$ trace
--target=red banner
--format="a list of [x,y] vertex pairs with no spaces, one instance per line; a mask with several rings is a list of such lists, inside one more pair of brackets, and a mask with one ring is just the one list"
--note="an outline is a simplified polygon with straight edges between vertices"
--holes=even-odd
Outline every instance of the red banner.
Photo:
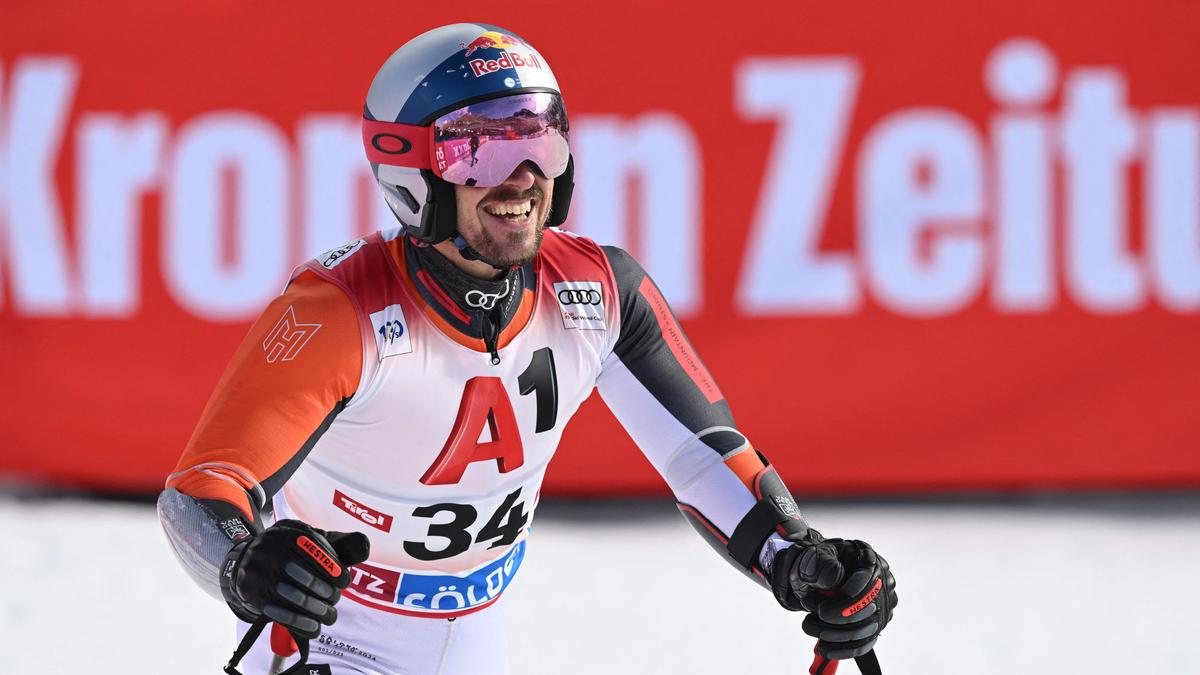
[[[511,27],[552,62],[571,115],[578,184],[569,227],[631,251],[654,276],[748,436],[771,457],[797,493],[1200,485],[1196,393],[1200,376],[1200,80],[1195,76],[1200,8],[1177,2],[968,3],[921,0],[904,4],[784,3],[678,8],[631,2],[523,3],[504,16],[476,9],[233,3],[17,3],[0,22],[0,369],[4,376],[0,471],[20,477],[124,489],[155,489],[178,455],[247,323],[280,289],[293,265],[366,231],[392,226],[363,158],[358,125],[364,94],[378,66],[401,42],[437,24],[481,19]],[[662,485],[608,413],[593,400],[569,427],[545,488],[552,493],[651,492]]]

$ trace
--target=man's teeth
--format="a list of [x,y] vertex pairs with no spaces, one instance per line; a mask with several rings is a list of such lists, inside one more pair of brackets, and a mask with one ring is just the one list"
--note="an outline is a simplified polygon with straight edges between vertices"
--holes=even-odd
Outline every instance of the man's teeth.
[[532,200],[527,200],[522,202],[508,203],[500,203],[490,204],[484,207],[485,211],[490,214],[496,216],[515,216],[520,217],[529,213],[532,208]]

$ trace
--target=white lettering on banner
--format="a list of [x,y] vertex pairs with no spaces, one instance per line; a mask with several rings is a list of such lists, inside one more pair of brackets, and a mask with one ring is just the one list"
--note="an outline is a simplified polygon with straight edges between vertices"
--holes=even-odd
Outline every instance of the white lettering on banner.
[[75,62],[69,58],[27,57],[16,61],[9,82],[5,81],[4,63],[0,61],[0,263],[12,285],[11,294],[15,310],[27,316],[69,316],[73,308],[73,282],[61,203],[54,174],[79,76]]
[[395,218],[380,195],[369,165],[363,157],[361,122],[348,115],[334,114],[315,114],[302,117],[297,127],[297,138],[303,181],[302,195],[305,227],[302,249],[303,255],[310,256],[330,249],[369,231],[389,229],[397,225]]
[[1051,151],[1050,146],[1051,122],[1035,109],[1053,95],[1057,75],[1055,61],[1046,48],[1033,40],[1018,38],[1009,41],[996,50],[985,66],[987,89],[998,102],[1013,109],[997,112],[991,123],[996,185],[994,211],[994,276],[990,299],[997,309],[1012,313],[1046,311],[1052,308],[1057,290],[1054,276]]
[[[735,67],[735,107],[746,120],[777,124],[733,296],[739,313],[752,316],[848,315],[869,299],[891,312],[914,317],[943,316],[982,301],[999,313],[1046,313],[1069,301],[1091,314],[1129,314],[1156,302],[1170,312],[1200,313],[1200,111],[1193,107],[1129,108],[1126,75],[1116,67],[1061,68],[1046,44],[1018,37],[999,44],[982,65],[983,84],[996,107],[980,122],[946,108],[923,106],[888,111],[866,122],[862,143],[848,148],[847,139],[863,77],[860,64],[850,57],[748,57]],[[69,128],[81,68],[72,57],[38,57],[0,62],[0,285],[15,314],[32,317],[133,317],[142,309],[143,259],[156,254],[168,292],[181,307],[203,320],[240,321],[251,318],[277,293],[295,263],[373,229],[394,227],[394,220],[372,185],[355,115],[310,114],[297,123],[295,149],[275,123],[247,112],[219,111],[195,117],[174,132],[162,112],[83,112]],[[742,223],[703,223],[702,157],[697,136],[682,117],[653,111],[639,116],[581,115],[573,126],[572,144],[579,166],[571,224],[577,232],[629,248],[640,258],[681,316],[696,316],[704,307],[703,227],[740,228]],[[822,249],[838,175],[853,174],[853,249]],[[144,252],[141,215],[144,196],[162,194],[161,252]],[[64,223],[60,188],[76,195],[73,229]],[[1141,175],[1141,218],[1131,218],[1131,178]],[[74,141],[72,171],[57,171],[65,137]],[[73,176],[70,187],[56,184],[58,174]],[[1061,110],[1048,107],[1061,94]]]
[[944,110],[924,109],[894,113],[875,126],[864,142],[856,182],[863,263],[874,295],[885,305],[909,316],[943,316],[966,307],[982,286],[984,255],[978,226],[982,213],[982,153],[977,135],[963,117]]
[[1151,260],[1152,279],[1164,306],[1179,312],[1194,312],[1200,309],[1200,165],[1200,116],[1195,111],[1183,109],[1164,109],[1151,116],[1145,195],[1146,220],[1155,226],[1149,229],[1147,247]]
[[[684,120],[665,113],[647,113],[629,122],[613,116],[589,115],[572,124],[572,146],[578,168],[575,174],[576,188],[571,209],[571,229],[603,243],[630,248],[653,278],[678,316],[692,316],[701,312],[703,299],[701,233],[701,155],[695,134]],[[630,178],[635,178],[638,189],[636,201],[630,191]],[[634,222],[630,222],[630,203],[639,204]]]
[[1072,295],[1082,306],[1095,312],[1118,313],[1136,310],[1143,302],[1144,286],[1139,265],[1127,249],[1127,173],[1136,148],[1137,130],[1134,119],[1125,106],[1124,80],[1117,71],[1108,69],[1081,69],[1069,77],[1065,88],[1062,138],[1066,176],[1065,203],[1066,253],[1065,278]]
[[737,104],[742,114],[751,121],[777,117],[779,126],[769,159],[761,195],[751,227],[736,301],[747,314],[822,313],[849,314],[861,303],[852,258],[846,253],[821,253],[817,251],[845,142],[845,136],[861,76],[855,61],[845,58],[783,59],[748,59],[737,69]]
[[[278,291],[290,268],[287,196],[289,180],[288,145],[278,128],[263,118],[246,113],[220,112],[198,117],[181,130],[172,161],[164,204],[164,273],[169,288],[184,307],[197,316],[214,321],[242,321],[255,317]],[[233,201],[231,233],[227,235],[221,221],[226,201]],[[222,238],[231,235],[234,253],[232,263],[223,261]],[[234,176],[236,188],[230,191],[222,188],[223,173]]]
[[131,317],[140,305],[142,241],[140,223],[141,199],[146,192],[157,187],[167,133],[166,117],[158,113],[143,113],[131,119],[108,113],[96,113],[85,116],[78,128],[76,138],[81,156],[76,168],[77,201],[76,216],[83,313],[90,316]]
[[[1038,41],[1017,37],[996,47],[984,67],[989,93],[1003,106],[989,121],[987,138],[956,112],[926,107],[894,111],[873,126],[855,155],[857,251],[816,253],[836,172],[843,158],[840,138],[854,110],[849,103],[857,77],[853,63],[826,58],[751,58],[736,69],[740,110],[750,120],[774,114],[779,125],[736,294],[739,312],[751,315],[845,314],[858,306],[860,278],[884,308],[909,316],[945,315],[977,301],[989,283],[992,307],[1001,312],[1045,312],[1055,307],[1060,285],[1083,310],[1101,314],[1128,313],[1143,309],[1152,289],[1167,309],[1178,312],[1200,311],[1200,239],[1197,204],[1200,121],[1195,111],[1163,108],[1139,115],[1128,109],[1124,74],[1114,68],[1078,68],[1067,72],[1062,89],[1064,105],[1058,119],[1038,108],[1054,96],[1058,76],[1053,54]],[[1128,212],[1129,170],[1137,162],[1145,163],[1145,253],[1133,252]],[[1063,169],[1061,252],[1056,250],[1054,182],[1056,164]]]

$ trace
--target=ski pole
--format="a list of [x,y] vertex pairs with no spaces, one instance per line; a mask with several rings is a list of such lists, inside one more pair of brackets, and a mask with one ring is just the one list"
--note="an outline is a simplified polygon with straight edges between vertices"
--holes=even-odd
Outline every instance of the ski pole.
[[[872,649],[861,656],[855,657],[855,661],[862,675],[882,675],[876,652]],[[809,670],[810,675],[835,675],[837,671],[838,661],[827,659],[816,652],[812,665]]]
[[[278,675],[282,673],[296,673],[306,664],[308,656],[308,639],[297,642],[286,628],[278,624],[273,624],[270,640],[273,656],[268,675]],[[223,670],[228,675],[243,675],[236,667],[254,644],[270,620],[263,616],[251,625]],[[299,650],[300,658],[298,662],[286,670],[282,669],[284,659]]]

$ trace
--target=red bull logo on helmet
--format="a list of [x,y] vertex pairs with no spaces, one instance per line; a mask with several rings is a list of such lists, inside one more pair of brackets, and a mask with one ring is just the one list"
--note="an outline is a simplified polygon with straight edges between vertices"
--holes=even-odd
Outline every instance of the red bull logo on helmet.
[[528,48],[529,46],[518,38],[500,33],[496,31],[488,31],[469,43],[460,43],[460,47],[465,50],[464,56],[469,57],[477,50],[491,48],[504,50],[513,47],[523,47]]
[[469,62],[473,73],[477,77],[503,69],[509,69],[521,67],[543,68],[540,62],[534,53],[523,54],[506,51],[497,59],[475,59]]
[[[476,58],[469,62],[473,75],[478,77],[501,70],[522,67],[543,68],[541,62],[526,43],[517,38],[494,31],[488,31],[469,43],[460,43],[466,57],[481,49],[496,49],[502,52],[499,58],[491,59]],[[523,47],[527,52],[515,51],[514,47]]]

